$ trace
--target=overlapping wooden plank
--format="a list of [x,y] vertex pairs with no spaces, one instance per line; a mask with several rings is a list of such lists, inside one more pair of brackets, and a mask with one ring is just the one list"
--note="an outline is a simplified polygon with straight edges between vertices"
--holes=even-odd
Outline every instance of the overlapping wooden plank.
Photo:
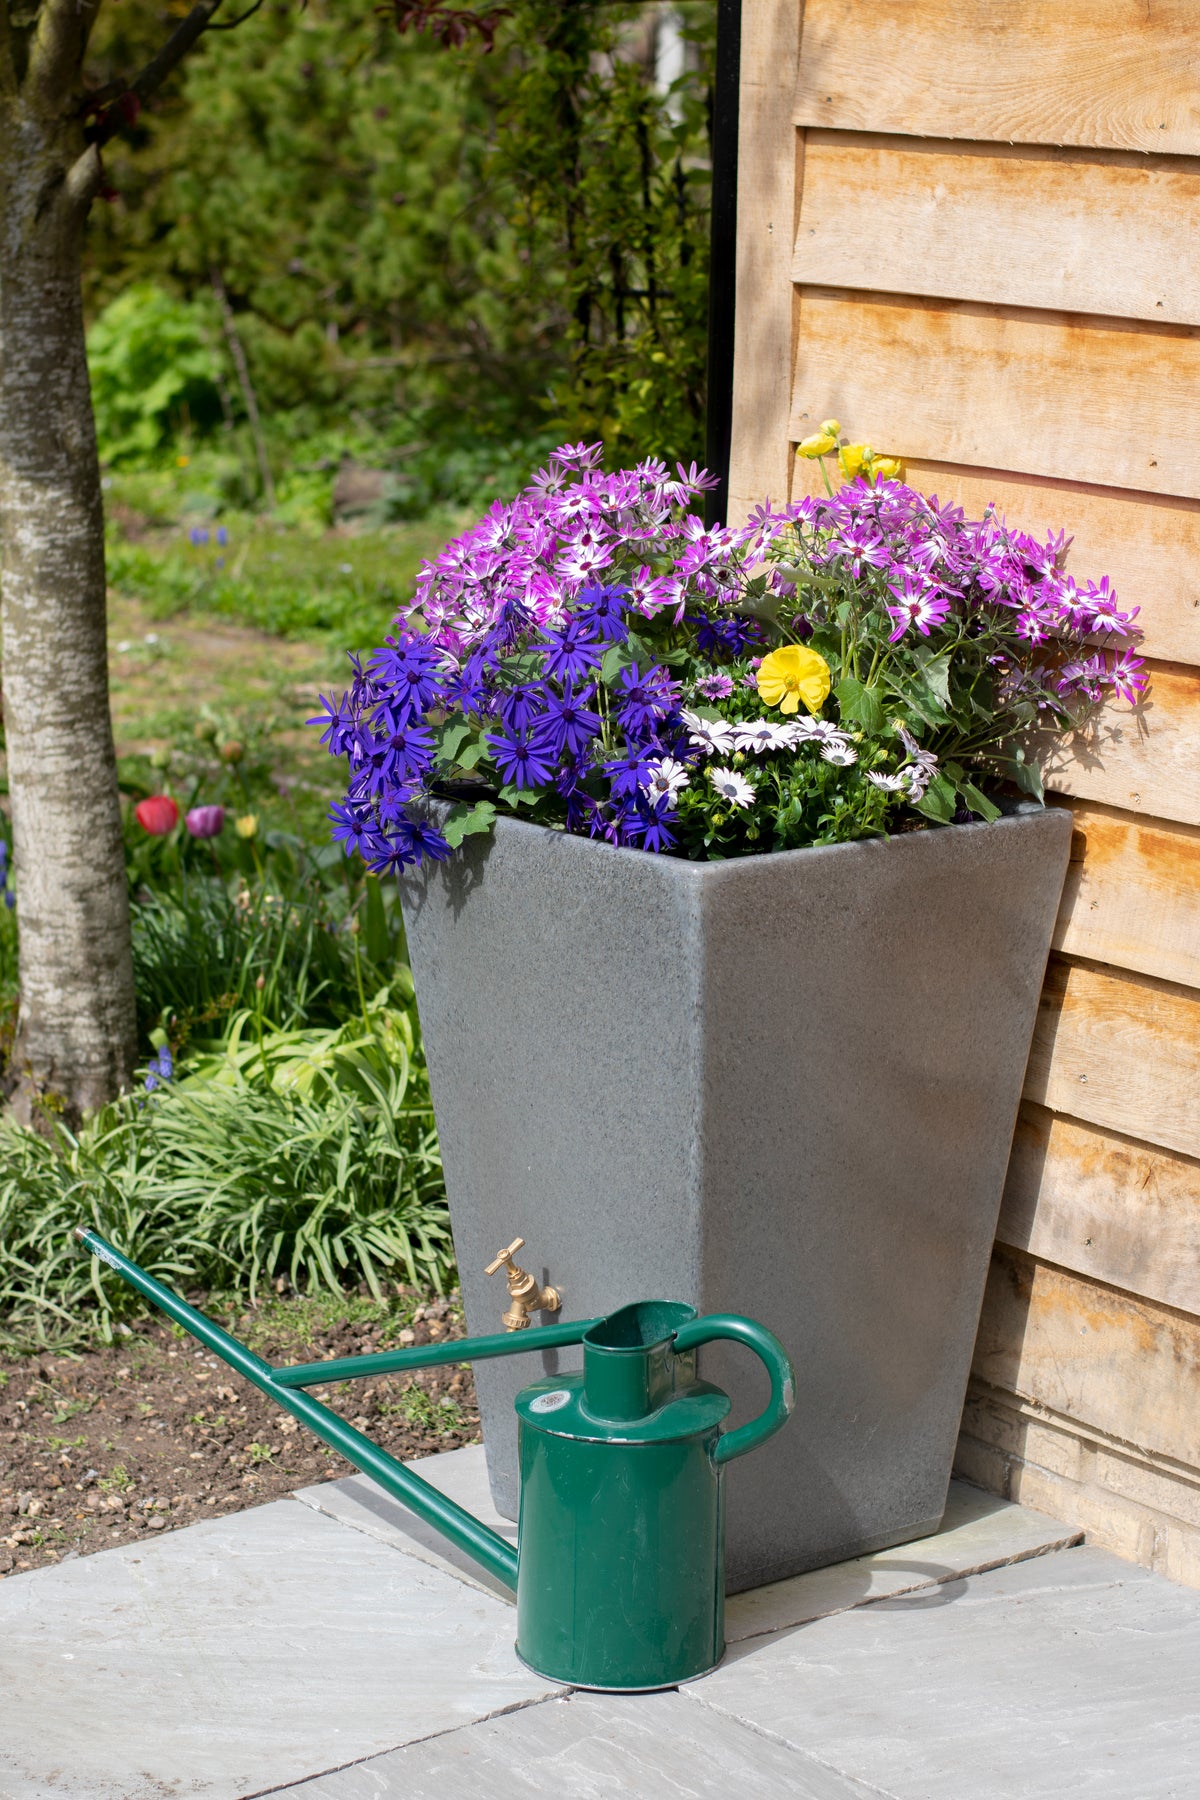
[[[1137,623],[1144,634],[1143,652],[1155,658],[1200,665],[1200,502],[1159,495],[1140,494],[1064,480],[1023,476],[1000,470],[968,468],[916,458],[905,463],[905,479],[915,488],[962,506],[968,517],[979,518],[990,503],[1012,524],[1039,536],[1064,529],[1073,539],[1066,566],[1078,580],[1108,576],[1126,609],[1139,608]],[[818,464],[798,460],[792,492],[825,493]],[[858,434],[858,422],[844,418],[843,424]]]
[[1200,1488],[1195,1473],[1163,1459],[1154,1459],[1094,1429],[1047,1413],[1045,1408],[974,1382],[969,1393],[955,1459],[955,1470],[981,1487],[1051,1515],[1071,1520],[1086,1532],[1088,1545],[1103,1547],[1185,1585],[1200,1587]]
[[1052,960],[1044,987],[1025,1082],[1025,1097],[1053,1110],[1189,1156],[1200,1155],[1200,993],[1173,984],[1095,967]]
[[1064,144],[1184,154],[1200,153],[1200,9],[1187,0],[948,0],[806,0],[801,65],[793,118],[800,125],[1006,142]]
[[801,288],[791,431],[795,442],[808,435],[823,416],[835,415],[855,436],[904,456],[1075,480],[1083,470],[1098,485],[1200,498],[1200,407],[1186,401],[1200,391],[1200,328],[1124,321],[838,289]]
[[1120,810],[1077,803],[1073,807],[1076,826],[1069,869],[1054,940],[1055,949],[1200,989],[1200,829],[1134,820]]
[[974,1375],[992,1387],[1008,1391],[1144,1449],[1194,1467],[1200,1462],[1200,1319],[1097,1284],[1005,1247],[994,1254],[975,1352]]
[[1017,1125],[997,1234],[999,1241],[1078,1274],[1200,1316],[1200,1163],[1024,1102]]
[[794,299],[789,275],[802,140],[790,123],[791,97],[797,62],[800,26],[800,0],[758,0],[743,16],[740,87],[738,210],[734,383],[728,516],[735,521],[768,496],[778,502],[787,499],[790,469],[787,430],[791,368],[794,351]]
[[797,282],[1189,324],[1200,324],[1200,161],[1193,158],[1149,158],[1130,152],[1074,152],[1035,146],[984,145],[812,130],[806,137],[804,180],[792,272]]
[[1119,700],[1106,703],[1084,730],[1047,744],[1041,760],[1047,787],[1057,792],[1184,824],[1200,824],[1200,672],[1178,666],[1150,665],[1150,690],[1135,712]]

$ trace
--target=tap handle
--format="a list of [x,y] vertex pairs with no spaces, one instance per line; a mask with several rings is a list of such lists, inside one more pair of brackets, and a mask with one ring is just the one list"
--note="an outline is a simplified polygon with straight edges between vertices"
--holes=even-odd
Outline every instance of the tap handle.
[[511,1261],[517,1251],[524,1246],[525,1240],[518,1235],[506,1249],[499,1252],[493,1261],[485,1268],[485,1274],[490,1277]]

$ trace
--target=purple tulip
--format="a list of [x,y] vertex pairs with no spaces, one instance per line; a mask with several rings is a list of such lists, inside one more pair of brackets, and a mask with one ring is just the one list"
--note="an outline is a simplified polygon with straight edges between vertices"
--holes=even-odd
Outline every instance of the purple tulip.
[[197,839],[207,839],[215,837],[223,830],[225,818],[225,808],[220,805],[206,805],[191,809],[187,814],[185,821],[186,827],[191,836]]

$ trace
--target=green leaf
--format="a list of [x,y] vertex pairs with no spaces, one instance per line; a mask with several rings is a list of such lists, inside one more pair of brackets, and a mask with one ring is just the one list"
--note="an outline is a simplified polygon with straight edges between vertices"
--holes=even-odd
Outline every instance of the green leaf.
[[480,737],[465,747],[458,755],[456,759],[456,766],[464,770],[473,770],[482,757],[488,755],[488,747],[484,739]]
[[1017,786],[1040,802],[1044,802],[1044,789],[1041,772],[1037,763],[1026,759],[1022,751],[1018,749],[1013,761],[1009,766],[1009,772]]
[[904,681],[892,677],[894,689],[904,705],[912,710],[922,722],[934,728],[940,727],[950,723],[949,716],[938,697],[919,671],[911,671]]
[[989,822],[1001,816],[1000,808],[991,801],[970,781],[962,781],[959,785],[959,791],[970,810]]
[[954,787],[942,774],[935,777],[921,800],[913,803],[916,810],[938,823],[948,823],[952,821],[956,810],[957,798]]
[[392,935],[388,926],[381,885],[377,877],[369,874],[365,877],[361,945],[363,951],[370,961],[382,968],[390,961],[392,952]]
[[874,686],[866,687],[854,677],[848,676],[837,684],[835,691],[843,723],[859,724],[865,731],[876,735],[882,732],[885,720],[884,710],[878,689]]
[[622,668],[630,666],[632,659],[629,655],[625,644],[618,643],[610,646],[603,656],[600,667],[601,680],[607,685],[614,681]]
[[472,735],[471,727],[464,721],[445,723],[435,734],[436,749],[439,761],[450,764],[457,762],[460,749]]
[[458,848],[466,836],[488,833],[493,827],[496,816],[496,806],[491,800],[480,800],[471,805],[459,803],[452,807],[442,827],[443,834],[452,849]]
[[922,673],[925,683],[944,707],[950,708],[949,680],[950,674],[950,654],[948,652],[926,660],[922,658]]

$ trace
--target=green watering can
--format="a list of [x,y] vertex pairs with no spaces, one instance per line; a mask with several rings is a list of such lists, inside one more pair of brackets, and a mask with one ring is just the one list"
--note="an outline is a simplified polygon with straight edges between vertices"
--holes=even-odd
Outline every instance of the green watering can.
[[[686,1304],[652,1299],[625,1306],[605,1317],[289,1367],[272,1367],[89,1229],[78,1228],[80,1242],[206,1346],[517,1595],[517,1655],[536,1673],[556,1682],[605,1691],[639,1691],[674,1686],[715,1668],[724,1653],[724,1466],[767,1440],[786,1422],[795,1403],[793,1366],[779,1341],[763,1325],[736,1315],[699,1316]],[[583,1345],[583,1372],[545,1378],[526,1387],[516,1398],[521,1484],[518,1547],[514,1547],[303,1390],[317,1384],[577,1344]],[[732,1403],[724,1391],[695,1377],[695,1350],[716,1338],[742,1342],[758,1355],[770,1375],[771,1395],[763,1414],[732,1432],[720,1431]]]

